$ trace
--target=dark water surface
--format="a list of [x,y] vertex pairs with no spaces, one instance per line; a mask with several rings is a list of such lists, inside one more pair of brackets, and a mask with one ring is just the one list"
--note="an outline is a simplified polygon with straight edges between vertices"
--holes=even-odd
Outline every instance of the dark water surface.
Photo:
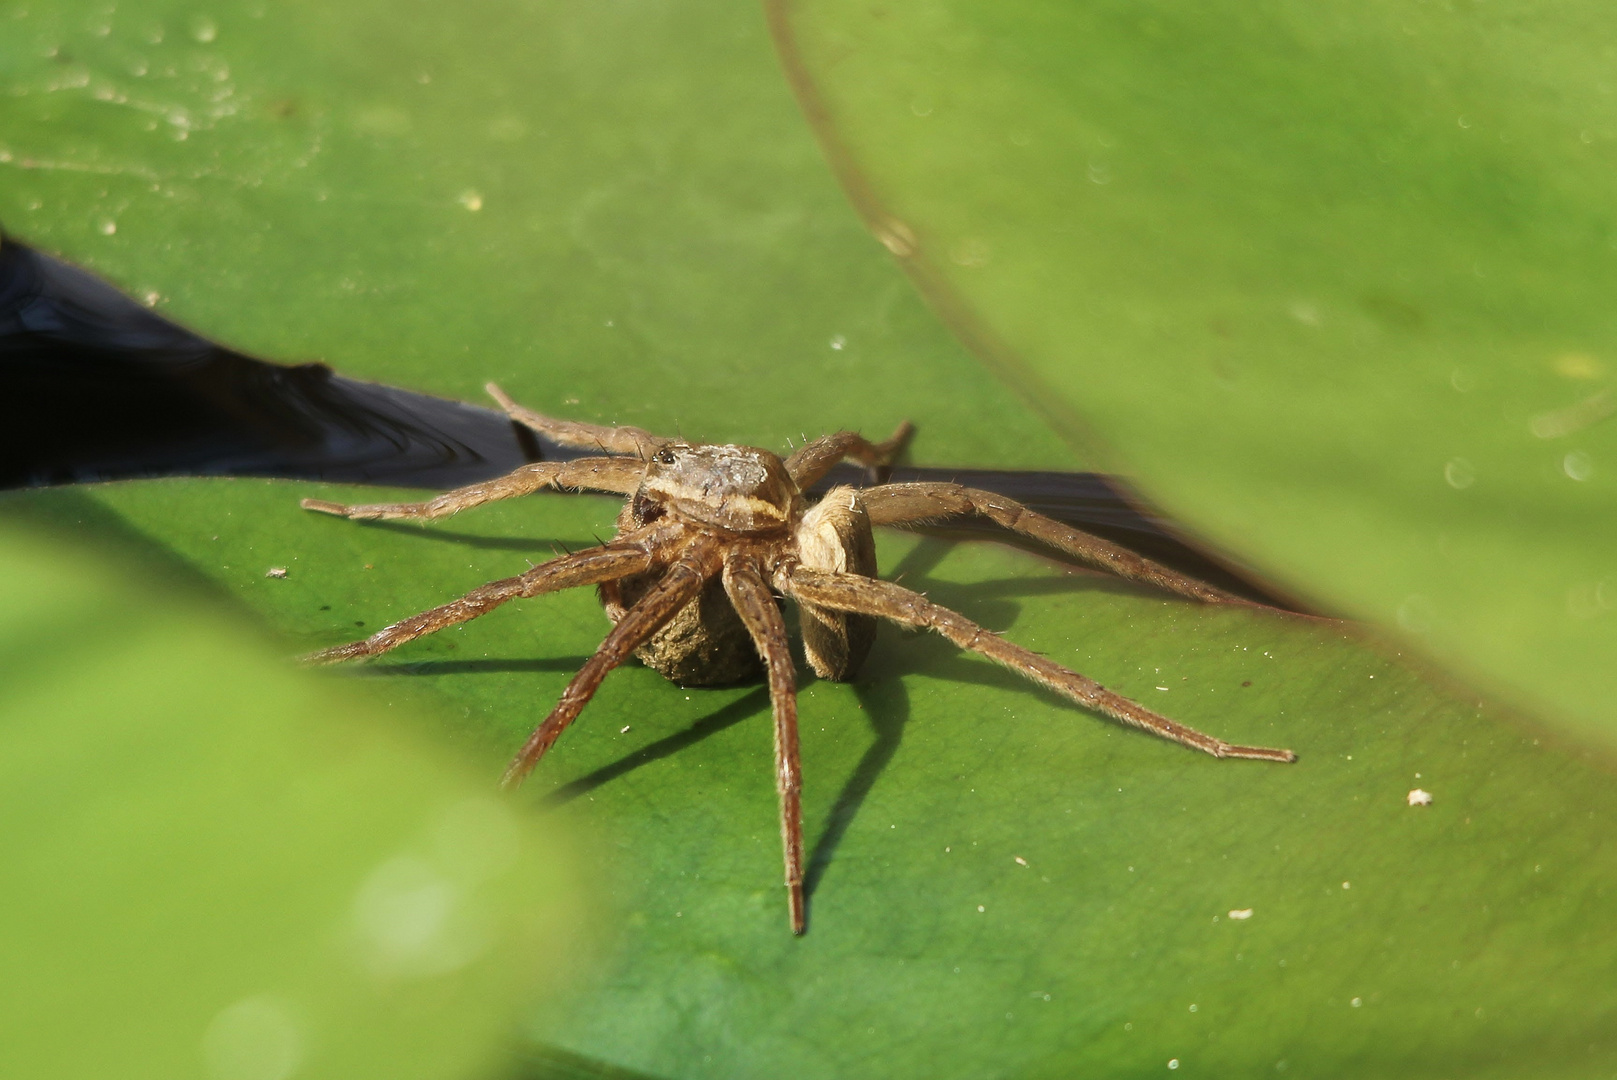
[[452,486],[508,471],[542,451],[529,440],[525,446],[502,414],[395,388],[343,378],[323,364],[277,365],[245,356],[176,325],[76,267],[8,239],[0,243],[0,488],[165,475],[255,475],[427,487]]

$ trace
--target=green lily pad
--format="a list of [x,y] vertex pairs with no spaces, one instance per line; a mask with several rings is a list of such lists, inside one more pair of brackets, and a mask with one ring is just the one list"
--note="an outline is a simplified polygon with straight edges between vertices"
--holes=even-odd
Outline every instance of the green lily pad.
[[[1217,761],[1102,722],[930,637],[885,631],[862,678],[851,686],[806,681],[802,698],[812,924],[802,940],[787,934],[779,868],[766,691],[761,686],[681,690],[640,666],[618,671],[528,785],[535,814],[600,838],[594,865],[610,936],[567,1003],[534,1014],[530,1031],[549,1047],[652,1075],[773,1074],[1129,1074],[1168,1067],[1214,1076],[1279,1066],[1322,1075],[1532,1075],[1597,1074],[1617,1061],[1611,896],[1617,874],[1608,839],[1617,811],[1608,770],[1492,706],[1445,692],[1344,625],[1277,614],[1201,608],[994,546],[884,535],[878,549],[888,574],[1177,718],[1232,739],[1299,748],[1297,766]],[[357,524],[298,511],[297,496],[371,497],[375,491],[273,481],[214,480],[112,485],[89,489],[91,498],[312,649],[351,638],[610,529],[614,500],[557,495],[492,506],[433,527]],[[355,687],[438,716],[441,733],[482,758],[490,783],[607,627],[594,597],[583,591],[516,603],[353,671]],[[72,515],[68,495],[41,492],[30,501]]]
[[783,54],[822,136],[869,223],[904,259],[938,310],[1072,440],[1102,440],[1149,494],[1201,533],[1327,609],[1377,621],[1457,672],[1590,739],[1617,742],[1617,568],[1610,539],[1617,527],[1617,337],[1607,300],[1617,275],[1613,169],[1617,124],[1605,55],[1593,46],[1610,14],[1588,3],[1543,10],[1485,4],[1031,4],[946,0],[892,7],[834,0],[776,1],[771,7]]
[[[529,1012],[527,1076],[1095,1075],[1287,1071],[1316,1075],[1594,1075],[1616,1066],[1611,830],[1617,803],[1605,768],[1464,692],[1441,687],[1348,626],[1261,612],[1203,609],[1001,547],[890,535],[878,541],[884,572],[1061,661],[1219,736],[1298,749],[1297,766],[1217,761],[1104,723],[932,638],[885,630],[861,679],[850,687],[803,680],[805,808],[813,887],[808,935],[787,933],[763,688],[682,689],[635,665],[617,672],[525,789],[534,824],[587,835],[600,946],[565,999]],[[213,41],[184,37],[190,14],[122,6],[107,38],[61,25],[90,81],[7,126],[11,154],[148,169],[188,201],[130,183],[112,236],[94,227],[112,172],[20,170],[3,213],[29,239],[93,266],[210,335],[274,359],[323,357],[347,372],[475,400],[491,376],[536,409],[774,447],[841,425],[884,432],[906,415],[922,425],[913,457],[924,464],[1075,467],[1085,463],[939,328],[842,200],[795,112],[757,11],[722,4],[510,8],[345,7],[213,8]],[[170,560],[304,650],[343,641],[610,531],[617,503],[589,496],[540,496],[428,526],[351,523],[298,510],[299,497],[376,500],[383,492],[281,481],[169,479],[10,495],[6,503]],[[581,591],[516,603],[332,680],[475,759],[490,783],[607,629],[595,598]],[[242,108],[179,141],[141,136],[93,97],[102,54],[149,13],[181,54],[223,58]],[[7,75],[31,87],[46,62]]]
[[463,763],[386,723],[387,711],[266,657],[264,643],[220,615],[125,582],[90,552],[10,528],[0,538],[0,662],[7,674],[0,700],[0,849],[0,953],[7,957],[0,1025],[8,1072],[42,1076],[204,1077],[215,1080],[364,1076],[443,1078],[476,1075],[501,1058],[518,1001],[562,973],[579,916],[554,828],[541,832],[488,794]]

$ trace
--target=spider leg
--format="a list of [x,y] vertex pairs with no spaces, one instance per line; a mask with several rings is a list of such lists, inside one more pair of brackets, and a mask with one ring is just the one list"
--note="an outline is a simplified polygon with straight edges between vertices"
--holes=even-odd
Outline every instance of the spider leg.
[[358,520],[411,518],[430,519],[445,517],[488,502],[532,493],[547,488],[586,490],[625,495],[634,494],[644,476],[644,465],[638,461],[626,458],[585,458],[566,462],[537,462],[523,466],[501,477],[445,492],[428,501],[416,503],[371,504],[350,506],[324,500],[304,499],[300,504],[302,508]]
[[1143,557],[1127,549],[1033,511],[1019,503],[1004,496],[951,483],[900,483],[866,489],[859,493],[873,525],[899,526],[926,523],[949,517],[979,514],[1006,528],[1036,540],[1088,564],[1127,579],[1147,583],[1202,602],[1257,605]]
[[700,592],[708,579],[719,570],[720,539],[710,534],[693,540],[657,583],[615,624],[595,653],[569,682],[556,706],[531,735],[509,765],[502,779],[502,787],[512,788],[522,781],[591,699],[605,677]]
[[731,601],[744,622],[768,671],[773,715],[777,791],[779,795],[786,886],[788,890],[790,927],[794,934],[801,935],[806,929],[805,915],[800,763],[795,674],[784,622],[775,599],[752,556],[736,553],[725,560],[722,582]]
[[672,441],[634,427],[614,427],[557,419],[545,416],[514,402],[499,386],[491,382],[484,388],[501,406],[511,419],[564,446],[632,456],[641,461],[648,459],[657,449]]
[[796,598],[829,608],[882,617],[907,625],[935,630],[959,647],[976,652],[1055,691],[1085,707],[1164,738],[1221,758],[1243,758],[1282,762],[1296,761],[1296,755],[1289,750],[1233,745],[1173,721],[1102,687],[1097,682],[998,636],[949,609],[933,603],[914,592],[885,581],[797,566],[775,572],[775,586]]
[[879,444],[871,443],[857,432],[839,431],[822,437],[804,445],[785,460],[786,469],[800,489],[806,490],[845,458],[851,458],[868,467],[875,474],[880,474],[902,452],[915,430],[909,421],[902,422],[889,439]]
[[375,656],[423,636],[477,618],[512,599],[530,597],[546,593],[615,579],[647,570],[654,564],[650,544],[634,544],[635,534],[618,538],[610,545],[558,557],[517,576],[488,583],[451,602],[393,624],[360,641],[326,649],[306,657],[308,662],[325,664]]

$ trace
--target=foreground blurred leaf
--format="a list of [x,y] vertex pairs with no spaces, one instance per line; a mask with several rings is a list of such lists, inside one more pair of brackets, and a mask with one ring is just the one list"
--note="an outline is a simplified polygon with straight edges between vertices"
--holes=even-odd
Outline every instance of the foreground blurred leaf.
[[216,1080],[373,1076],[439,1078],[475,1075],[497,1057],[516,999],[562,970],[575,915],[558,871],[558,844],[524,823],[463,768],[383,725],[378,710],[262,655],[264,647],[221,619],[120,581],[88,553],[8,530],[0,536],[0,846],[0,1040],[6,1076],[206,1077]]
[[[1441,691],[1334,626],[1256,613],[1203,610],[994,547],[882,538],[884,569],[1013,637],[1224,737],[1292,745],[1304,760],[1290,769],[1219,762],[1104,725],[928,638],[887,632],[855,687],[808,683],[803,698],[813,928],[799,941],[785,931],[765,695],[758,686],[685,691],[636,666],[618,672],[532,780],[529,797],[544,824],[588,829],[611,945],[582,988],[530,1018],[536,1075],[590,1074],[589,1060],[666,1077],[1070,1075],[1268,1073],[1279,1063],[1308,1075],[1558,1075],[1611,1071],[1616,867],[1610,775],[1567,749],[1537,744],[1498,709]],[[758,12],[724,3],[442,8],[358,5],[213,12],[215,40],[186,38],[189,17],[122,7],[108,39],[76,30],[61,37],[90,82],[45,98],[63,118],[16,121],[40,158],[144,168],[164,178],[159,192],[109,173],[22,171],[11,190],[34,238],[92,264],[213,335],[281,360],[317,354],[348,371],[469,398],[492,376],[537,408],[771,446],[841,424],[882,431],[907,414],[923,425],[914,457],[925,464],[1074,467],[1078,459],[940,331],[841,201],[778,79]],[[374,498],[377,492],[265,481],[166,481],[11,495],[11,504],[178,559],[306,649],[358,635],[611,529],[613,500],[549,495],[423,528],[343,522],[298,511],[298,497]],[[440,734],[478,757],[489,782],[606,630],[595,598],[582,591],[513,605],[351,674],[353,693],[430,712]],[[127,45],[133,56],[224,59],[240,110],[183,140],[145,135],[92,95]],[[128,201],[112,237],[97,233],[92,209]],[[317,154],[265,150],[301,131]],[[128,38],[163,22],[163,50]],[[1418,784],[1438,797],[1424,810],[1403,801]]]
[[936,0],[893,7],[842,0],[776,0],[772,7],[786,62],[866,218],[906,260],[940,311],[1072,439],[1100,436],[1151,495],[1201,532],[1329,608],[1380,621],[1459,670],[1587,737],[1617,743],[1617,563],[1611,538],[1617,531],[1617,331],[1609,298],[1617,282],[1617,102],[1602,41],[1615,23],[1605,5],[1368,3],[1049,3]]

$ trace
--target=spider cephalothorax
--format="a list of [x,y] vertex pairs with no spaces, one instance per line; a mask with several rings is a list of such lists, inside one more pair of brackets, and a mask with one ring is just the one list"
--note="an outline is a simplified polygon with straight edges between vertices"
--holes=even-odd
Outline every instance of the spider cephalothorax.
[[645,465],[645,475],[632,503],[642,515],[655,509],[674,514],[689,521],[744,536],[775,534],[788,527],[802,508],[802,497],[780,457],[761,449],[731,445],[694,445],[675,443],[660,448]]
[[911,431],[907,424],[881,445],[844,431],[811,442],[784,460],[764,449],[670,441],[633,428],[609,428],[547,418],[517,405],[491,384],[490,391],[513,418],[561,444],[600,450],[607,456],[529,464],[501,478],[446,493],[424,503],[349,506],[304,499],[303,507],[357,519],[441,517],[494,500],[548,488],[597,491],[627,496],[615,537],[598,547],[561,556],[518,576],[487,584],[448,604],[394,624],[363,640],[320,652],[311,659],[330,662],[373,656],[440,629],[477,617],[510,599],[595,584],[614,627],[510,765],[504,783],[519,784],[588,702],[608,672],[634,654],[672,680],[691,685],[733,682],[765,669],[771,692],[790,925],[795,934],[805,927],[795,671],[776,593],[797,601],[807,663],[822,679],[852,679],[873,644],[877,618],[935,630],[961,648],[976,651],[1097,712],[1215,756],[1278,761],[1296,760],[1291,751],[1232,745],[1161,716],[912,592],[877,578],[872,526],[910,524],[966,514],[980,515],[1104,570],[1206,602],[1244,602],[990,492],[938,483],[885,484],[863,489],[836,487],[811,506],[801,493],[846,458],[880,469],[902,448]]
[[[646,463],[644,480],[620,513],[617,525],[620,537],[670,516],[755,541],[784,538],[803,509],[803,497],[778,456],[756,448],[675,443],[660,447]],[[762,664],[746,627],[727,595],[721,577],[709,580],[696,599],[683,607],[635,652],[642,661],[671,680],[684,685],[722,685],[753,677]],[[602,603],[613,622],[640,601],[661,575],[658,568],[599,584]]]

